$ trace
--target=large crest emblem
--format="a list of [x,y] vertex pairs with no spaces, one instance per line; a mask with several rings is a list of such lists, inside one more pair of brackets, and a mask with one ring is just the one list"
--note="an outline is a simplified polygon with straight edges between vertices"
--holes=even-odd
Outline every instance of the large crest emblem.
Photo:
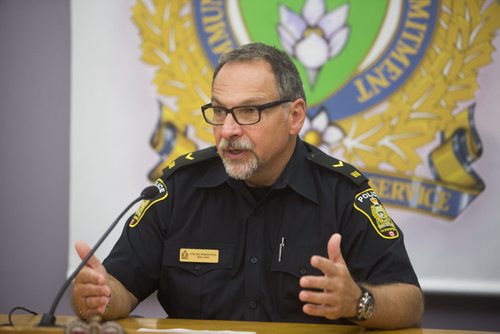
[[158,0],[153,3],[139,0],[133,8],[133,17],[142,37],[143,61],[154,67],[159,106],[158,124],[150,142],[159,155],[159,163],[148,173],[151,180],[157,179],[165,167],[178,156],[212,144],[212,130],[201,118],[200,106],[209,102],[213,69],[220,55],[242,44],[257,41],[276,46],[290,55],[301,73],[309,105],[306,123],[301,133],[302,138],[330,154],[354,164],[371,179],[371,184],[385,204],[424,212],[452,220],[479,195],[485,186],[472,166],[482,153],[480,134],[474,124],[477,71],[491,61],[492,39],[500,24],[500,4],[496,1],[466,0],[462,1],[358,0],[310,0],[296,1],[274,0],[259,1],[241,0],[210,1]]

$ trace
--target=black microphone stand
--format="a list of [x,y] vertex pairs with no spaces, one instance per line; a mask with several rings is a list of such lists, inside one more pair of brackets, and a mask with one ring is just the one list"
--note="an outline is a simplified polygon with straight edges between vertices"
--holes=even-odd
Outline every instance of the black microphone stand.
[[66,290],[76,276],[85,265],[98,248],[107,237],[123,216],[133,205],[142,200],[147,199],[151,199],[158,194],[158,188],[155,186],[149,186],[142,191],[140,196],[131,202],[120,214],[94,246],[85,257],[78,266],[68,278],[58,292],[54,300],[48,313],[44,313],[38,326],[55,326],[56,319],[55,314],[56,309],[60,301]]

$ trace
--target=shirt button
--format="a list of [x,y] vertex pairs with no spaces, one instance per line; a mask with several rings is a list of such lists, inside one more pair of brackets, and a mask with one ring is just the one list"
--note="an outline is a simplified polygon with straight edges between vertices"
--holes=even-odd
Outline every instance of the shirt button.
[[300,272],[301,275],[305,275],[307,273],[307,269],[305,268],[300,268],[299,272]]
[[253,300],[252,300],[248,302],[248,306],[253,309],[255,309],[257,307],[257,303]]
[[194,270],[199,271],[201,269],[201,265],[200,264],[195,264],[194,269]]
[[252,257],[250,260],[250,261],[252,264],[256,264],[258,261],[257,257]]

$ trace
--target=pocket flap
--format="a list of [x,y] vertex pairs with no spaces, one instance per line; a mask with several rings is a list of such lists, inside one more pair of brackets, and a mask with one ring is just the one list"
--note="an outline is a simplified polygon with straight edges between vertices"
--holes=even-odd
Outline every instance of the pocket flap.
[[313,255],[320,255],[320,253],[315,251],[310,247],[300,247],[286,246],[282,250],[281,262],[276,251],[273,255],[271,269],[271,271],[276,271],[285,272],[295,276],[298,278],[305,275],[323,275],[321,271],[311,266],[310,260]]

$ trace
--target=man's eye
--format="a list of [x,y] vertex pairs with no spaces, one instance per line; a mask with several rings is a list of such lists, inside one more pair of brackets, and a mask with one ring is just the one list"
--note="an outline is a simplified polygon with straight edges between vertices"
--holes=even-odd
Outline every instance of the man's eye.
[[238,112],[244,114],[251,114],[257,112],[257,109],[254,107],[243,107],[238,109]]
[[213,108],[214,114],[218,116],[224,115],[225,114],[225,110],[221,108]]

